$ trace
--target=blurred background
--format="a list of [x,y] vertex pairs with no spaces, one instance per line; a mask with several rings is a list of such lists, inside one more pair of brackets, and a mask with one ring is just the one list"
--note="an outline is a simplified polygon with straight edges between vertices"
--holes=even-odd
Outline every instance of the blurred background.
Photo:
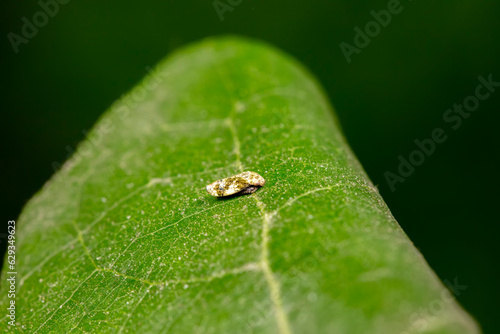
[[[194,1],[146,0],[140,2],[127,0],[88,1],[48,0],[24,2],[5,0],[0,3],[1,47],[0,57],[1,79],[2,140],[0,161],[1,251],[5,252],[6,220],[17,219],[24,204],[54,173],[53,167],[63,163],[99,117],[113,102],[130,89],[161,59],[183,45],[210,36],[225,34],[237,34],[264,40],[295,56],[317,77],[335,108],[348,141],[400,224],[440,278],[466,286],[456,298],[479,322],[486,333],[500,333],[497,319],[499,292],[497,284],[499,256],[498,175],[500,87],[486,99],[455,129],[442,119],[446,110],[474,95],[481,76],[500,83],[500,1],[459,1],[401,0],[399,7],[394,1],[369,1],[325,0],[321,1],[205,0]],[[435,128],[442,128],[448,140],[437,145],[435,151],[403,181],[390,186],[386,179],[388,171],[397,175],[400,155],[406,159],[417,147],[414,141],[428,139]],[[373,12],[389,9],[395,10],[386,26],[369,24],[374,19]],[[365,32],[367,23],[369,27],[367,38],[359,37],[356,27]]]

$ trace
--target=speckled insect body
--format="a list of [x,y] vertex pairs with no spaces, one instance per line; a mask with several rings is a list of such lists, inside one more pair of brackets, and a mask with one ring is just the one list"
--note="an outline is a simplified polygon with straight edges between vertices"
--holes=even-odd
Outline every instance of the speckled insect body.
[[206,189],[209,194],[216,197],[223,197],[232,195],[236,194],[240,195],[245,194],[250,194],[254,192],[265,184],[265,180],[262,176],[254,172],[248,171],[227,178],[216,181],[207,186]]

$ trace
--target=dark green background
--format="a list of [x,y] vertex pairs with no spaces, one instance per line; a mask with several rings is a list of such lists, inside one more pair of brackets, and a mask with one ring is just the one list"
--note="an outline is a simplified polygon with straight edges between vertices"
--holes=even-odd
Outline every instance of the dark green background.
[[[2,226],[9,219],[17,219],[22,206],[53,175],[52,162],[64,162],[69,148],[74,149],[104,110],[148,73],[146,69],[180,46],[208,36],[231,33],[262,39],[295,56],[317,76],[335,107],[348,140],[372,180],[377,185],[397,220],[440,277],[466,285],[467,289],[457,298],[479,321],[486,333],[499,333],[500,327],[495,318],[498,312],[498,241],[500,220],[497,213],[499,196],[498,167],[500,89],[488,99],[455,131],[441,119],[445,110],[474,93],[478,76],[491,74],[500,82],[500,1],[400,1],[404,9],[348,64],[339,47],[340,42],[353,43],[355,25],[362,27],[371,20],[370,11],[385,9],[388,1],[280,1],[244,0],[220,21],[211,1],[96,1],[73,1],[60,6],[59,13],[15,54],[7,38],[7,32],[21,33],[23,15],[30,19],[40,8],[38,4],[8,0],[1,3],[1,99],[2,121],[1,188]],[[407,157],[415,147],[414,140],[428,138],[432,130],[438,127],[445,129],[448,138],[406,181],[391,192],[384,178],[384,171],[396,172],[399,154]],[[6,239],[0,239],[3,251]]]

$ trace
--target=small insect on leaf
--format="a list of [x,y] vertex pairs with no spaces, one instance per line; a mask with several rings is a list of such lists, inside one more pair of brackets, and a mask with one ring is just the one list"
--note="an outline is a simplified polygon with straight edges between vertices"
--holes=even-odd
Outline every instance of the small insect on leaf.
[[207,186],[206,189],[209,194],[216,197],[223,197],[232,195],[236,194],[240,195],[245,194],[250,194],[254,192],[265,184],[265,180],[262,176],[255,172],[247,171],[227,178],[216,181]]

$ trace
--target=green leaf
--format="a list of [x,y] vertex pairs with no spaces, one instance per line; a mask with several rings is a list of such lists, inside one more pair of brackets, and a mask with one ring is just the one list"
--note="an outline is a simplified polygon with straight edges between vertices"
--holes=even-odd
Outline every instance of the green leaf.
[[[479,333],[476,323],[463,311],[404,234],[347,145],[325,96],[307,71],[288,56],[262,43],[232,38],[211,39],[183,49],[159,65],[146,79],[107,111],[75,154],[27,205],[18,221],[17,252],[16,329],[32,333],[67,332],[217,333]],[[213,181],[250,170],[265,177],[266,185],[253,194],[222,199],[209,196],[204,187]],[[2,284],[0,308],[5,311],[8,305],[8,284]],[[6,282],[8,268],[4,267],[2,282]]]

